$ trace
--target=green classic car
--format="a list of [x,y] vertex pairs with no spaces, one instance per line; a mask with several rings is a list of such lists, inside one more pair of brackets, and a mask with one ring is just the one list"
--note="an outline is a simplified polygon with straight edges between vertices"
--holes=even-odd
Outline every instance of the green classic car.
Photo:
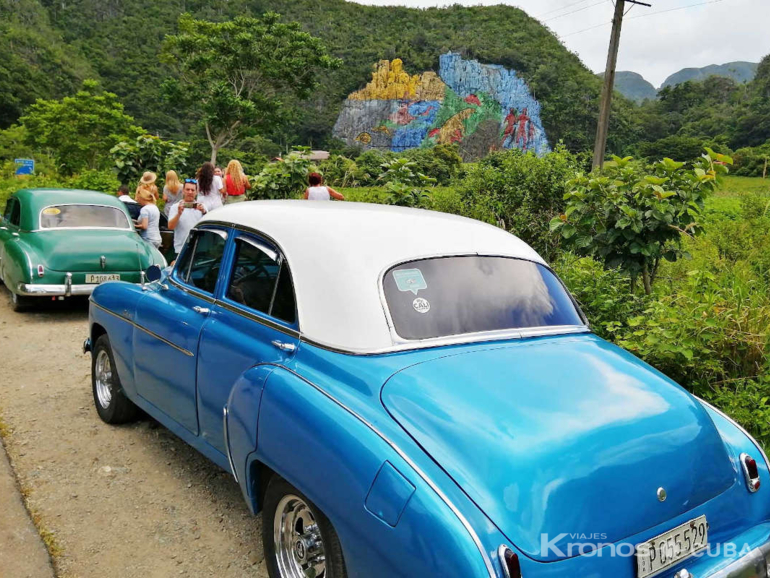
[[11,293],[14,309],[19,310],[43,297],[63,299],[70,296],[89,295],[98,284],[106,281],[119,280],[137,283],[144,282],[144,271],[153,264],[165,267],[165,258],[151,245],[143,241],[137,234],[125,205],[114,196],[92,191],[57,189],[26,189],[15,192],[9,199],[0,222],[0,277]]

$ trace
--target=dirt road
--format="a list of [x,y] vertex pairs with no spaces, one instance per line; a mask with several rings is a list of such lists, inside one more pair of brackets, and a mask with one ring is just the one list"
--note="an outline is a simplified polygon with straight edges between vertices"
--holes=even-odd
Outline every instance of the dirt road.
[[0,416],[11,431],[6,443],[12,464],[44,531],[50,532],[54,545],[62,550],[55,560],[59,578],[93,578],[115,577],[167,578],[173,576],[266,577],[260,540],[260,519],[251,517],[233,478],[149,418],[129,426],[111,427],[100,421],[93,407],[90,382],[90,357],[80,353],[87,330],[87,303],[53,303],[39,312],[13,313],[7,291],[0,288]]

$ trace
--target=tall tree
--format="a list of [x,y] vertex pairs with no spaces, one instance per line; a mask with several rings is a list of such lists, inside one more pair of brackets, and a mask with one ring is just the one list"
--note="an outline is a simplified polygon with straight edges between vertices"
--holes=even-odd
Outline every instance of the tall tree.
[[135,138],[145,131],[135,126],[133,118],[125,113],[122,105],[115,94],[103,91],[97,81],[85,80],[81,89],[73,96],[59,100],[37,100],[19,120],[26,130],[26,143],[38,150],[50,152],[56,159],[64,173],[74,173],[86,168],[106,168],[111,164],[110,149],[122,140]]
[[166,94],[174,101],[183,104],[199,115],[211,148],[211,162],[215,163],[218,151],[249,131],[267,131],[276,126],[286,112],[280,96],[308,97],[317,85],[317,71],[339,67],[341,61],[330,56],[320,40],[302,31],[298,23],[282,23],[278,14],[268,13],[261,18],[237,17],[231,21],[218,23],[194,19],[187,13],[179,18],[179,34],[165,37],[162,59],[176,69],[179,78],[166,82]]

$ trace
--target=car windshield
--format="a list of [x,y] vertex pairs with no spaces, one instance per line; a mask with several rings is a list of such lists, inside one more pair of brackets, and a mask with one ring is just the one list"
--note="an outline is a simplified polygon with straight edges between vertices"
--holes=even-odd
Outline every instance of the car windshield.
[[42,210],[40,216],[40,227],[44,229],[63,228],[111,228],[130,229],[130,223],[125,213],[116,207],[92,205],[84,205],[74,204],[72,205],[60,205],[47,207]]
[[555,275],[545,266],[525,260],[501,257],[466,256],[424,259],[396,266],[387,272],[383,280],[385,298],[397,333],[404,339],[425,339],[481,332],[528,328],[584,325],[581,316],[568,293]]

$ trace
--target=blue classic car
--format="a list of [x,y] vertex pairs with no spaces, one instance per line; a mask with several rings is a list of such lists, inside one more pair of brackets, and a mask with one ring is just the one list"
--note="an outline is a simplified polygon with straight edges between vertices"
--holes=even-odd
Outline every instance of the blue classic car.
[[251,511],[262,512],[263,546],[271,578],[440,577],[766,577],[770,552],[770,494],[767,459],[759,445],[737,424],[633,356],[592,334],[580,309],[555,274],[528,245],[498,228],[463,218],[419,210],[358,204],[275,201],[230,205],[209,214],[192,231],[173,269],[150,268],[145,287],[119,282],[98,286],[91,297],[90,334],[84,347],[92,352],[93,391],[97,412],[106,423],[127,422],[142,409],[234,476]]

